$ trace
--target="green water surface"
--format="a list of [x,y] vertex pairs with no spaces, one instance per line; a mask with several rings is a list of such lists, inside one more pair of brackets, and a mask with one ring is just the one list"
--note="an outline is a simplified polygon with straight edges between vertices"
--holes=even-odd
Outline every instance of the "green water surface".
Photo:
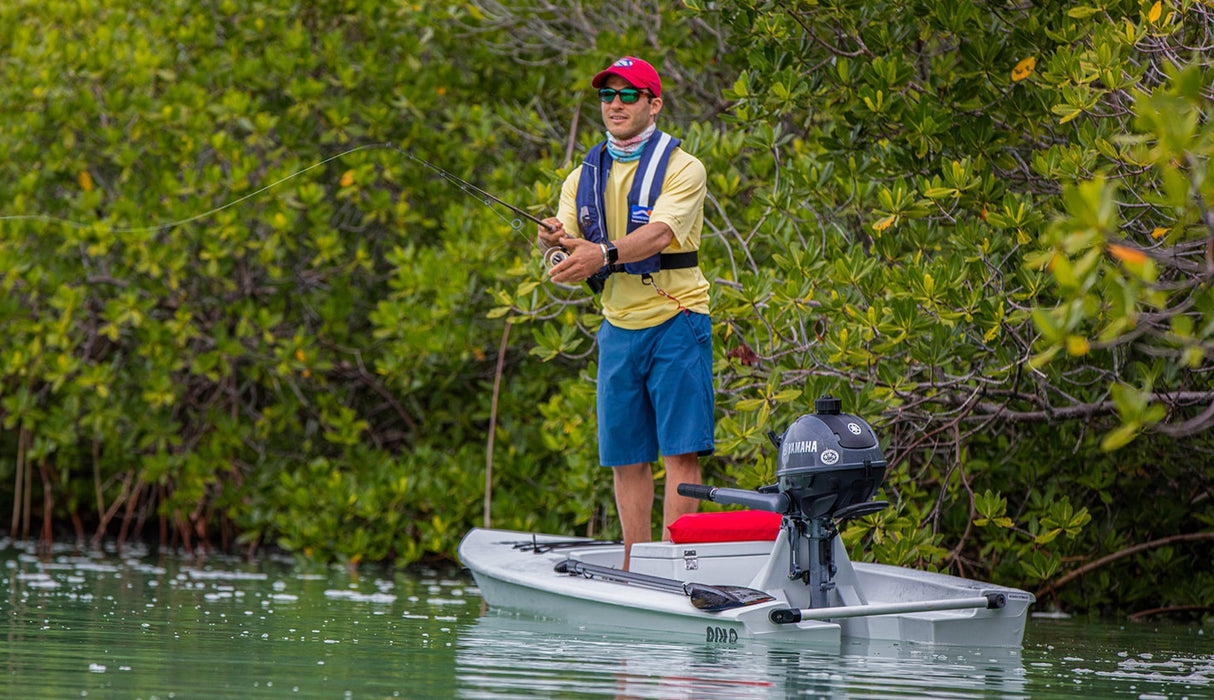
[[1107,624],[1051,619],[1031,619],[1022,650],[995,650],[844,642],[842,649],[807,649],[769,646],[757,641],[721,646],[664,638],[660,629],[646,634],[581,627],[486,609],[470,576],[455,565],[406,570],[322,568],[272,556],[249,562],[223,557],[154,556],[140,549],[99,552],[64,548],[41,554],[31,545],[0,540],[3,573],[0,695],[6,698],[494,698],[527,697],[697,698],[795,697],[814,698],[1214,698],[1214,630],[1194,625]]

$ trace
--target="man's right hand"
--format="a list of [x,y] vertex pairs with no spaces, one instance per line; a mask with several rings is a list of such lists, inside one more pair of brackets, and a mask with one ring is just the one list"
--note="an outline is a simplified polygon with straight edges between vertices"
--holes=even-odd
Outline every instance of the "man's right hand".
[[573,286],[589,278],[598,272],[604,266],[604,256],[601,245],[579,238],[567,237],[561,241],[561,245],[569,252],[564,260],[550,267],[548,271],[549,278],[554,282],[568,286]]
[[551,229],[541,226],[537,227],[538,231],[537,239],[543,248],[549,248],[561,246],[561,239],[568,237],[560,220],[554,217],[543,218],[543,223]]

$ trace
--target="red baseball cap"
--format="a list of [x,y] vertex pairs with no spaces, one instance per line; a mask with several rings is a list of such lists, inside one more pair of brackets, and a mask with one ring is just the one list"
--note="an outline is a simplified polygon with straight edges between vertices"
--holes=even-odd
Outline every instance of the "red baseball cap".
[[592,86],[601,89],[609,75],[616,75],[627,81],[631,86],[650,90],[656,98],[661,96],[661,80],[655,68],[643,59],[627,56],[616,60],[611,66],[595,75],[592,81]]

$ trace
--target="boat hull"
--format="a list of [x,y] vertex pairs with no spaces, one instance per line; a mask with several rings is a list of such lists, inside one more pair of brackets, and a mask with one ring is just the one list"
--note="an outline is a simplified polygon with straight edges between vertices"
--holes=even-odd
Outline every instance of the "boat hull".
[[831,605],[862,611],[858,606],[891,605],[1002,594],[1006,605],[996,609],[934,610],[776,624],[769,616],[773,610],[806,607],[803,582],[788,579],[787,541],[761,541],[696,544],[649,543],[634,545],[631,571],[675,581],[755,588],[771,595],[773,600],[711,613],[695,608],[685,593],[557,572],[555,566],[566,559],[607,567],[620,567],[623,546],[594,540],[500,530],[474,529],[467,534],[459,548],[460,559],[472,574],[489,606],[587,626],[634,629],[714,643],[734,643],[744,639],[760,639],[834,648],[845,638],[966,646],[1013,647],[1021,644],[1031,593],[958,578],[877,564],[851,563],[837,540],[834,554],[837,567]]
[[[766,620],[770,610],[783,604],[775,601],[714,613],[703,612],[690,604],[686,595],[554,572],[556,564],[568,558],[601,565],[618,566],[622,559],[622,549],[587,540],[584,548],[569,546],[570,538],[497,530],[473,529],[460,544],[460,558],[471,571],[484,598],[490,606],[588,626],[647,630],[704,640],[711,643],[728,643],[755,637],[795,639],[803,643],[831,646],[840,643],[840,625],[829,622],[808,622],[790,626],[773,626]],[[535,553],[514,549],[517,543],[528,545],[535,542],[541,551],[546,543],[563,543],[562,549]]]

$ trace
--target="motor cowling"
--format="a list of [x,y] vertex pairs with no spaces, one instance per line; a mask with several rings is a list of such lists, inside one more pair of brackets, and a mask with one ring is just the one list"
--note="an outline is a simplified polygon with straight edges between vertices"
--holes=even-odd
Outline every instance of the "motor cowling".
[[779,449],[776,472],[778,492],[788,497],[793,509],[807,518],[829,517],[842,509],[868,501],[876,495],[885,476],[886,462],[874,431],[863,419],[841,412],[842,402],[838,398],[824,397],[815,400],[815,413],[801,416],[788,427],[782,436],[773,439]]

